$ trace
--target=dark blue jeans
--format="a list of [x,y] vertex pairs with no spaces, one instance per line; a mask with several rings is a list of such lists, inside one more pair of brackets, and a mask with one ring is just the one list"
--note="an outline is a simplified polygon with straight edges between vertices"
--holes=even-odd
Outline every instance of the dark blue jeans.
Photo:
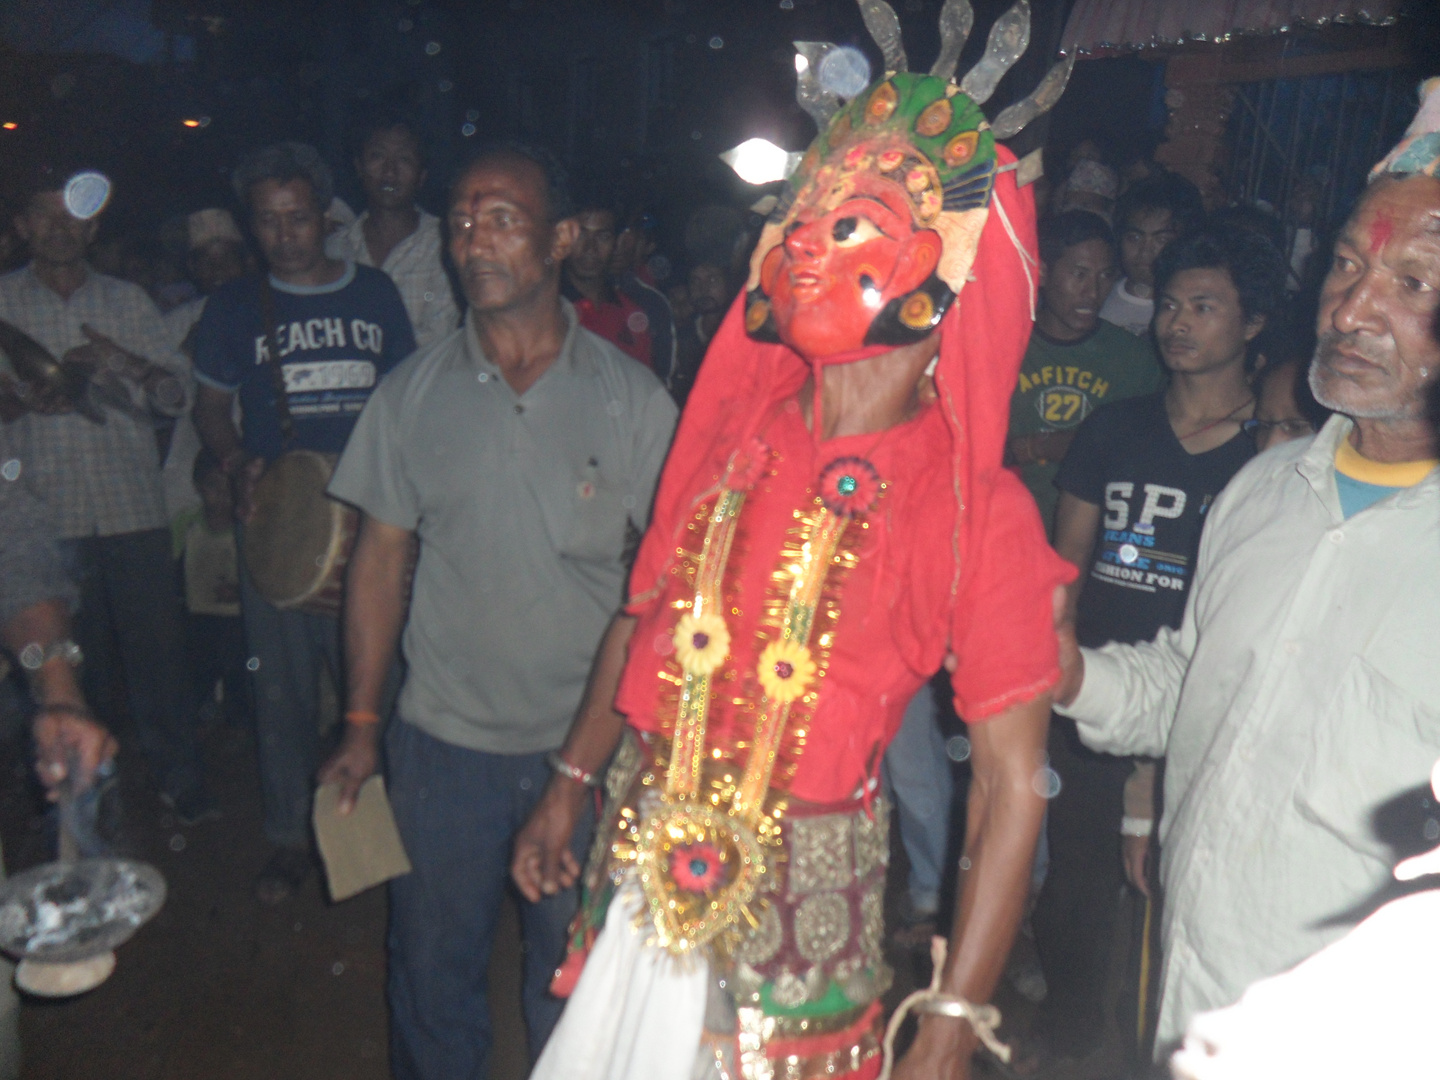
[[[414,871],[390,883],[388,996],[391,1012],[391,1065],[396,1080],[483,1080],[492,1039],[486,977],[494,934],[509,873],[513,837],[528,818],[550,776],[544,754],[500,755],[465,749],[440,741],[397,717],[390,724],[386,739],[387,783],[399,831]],[[548,985],[565,952],[567,927],[578,906],[576,888],[532,904],[519,899],[524,951],[523,1006],[532,1061],[538,1056],[565,1004],[548,993]],[[594,827],[592,810],[577,828],[571,850],[583,862]]]
[[252,682],[246,665],[249,655],[243,619],[239,616],[225,616],[189,613],[188,621],[191,649],[191,661],[195,683],[195,695],[202,709],[212,699],[217,681],[223,683],[225,715],[231,724],[249,724],[253,719]]
[[266,837],[279,847],[301,848],[311,841],[310,811],[320,752],[319,715],[319,680],[322,666],[328,668],[337,687],[342,687],[338,618],[276,608],[260,596],[243,565],[243,529],[237,529],[237,546],[241,554],[240,592],[251,674]]
[[186,622],[181,600],[178,568],[171,556],[171,537],[166,528],[98,537],[77,538],[61,543],[67,566],[82,592],[74,627],[75,639],[86,655],[85,690],[102,713],[109,711],[114,674],[105,661],[121,664],[137,741],[161,792],[178,799],[203,786],[203,776],[196,738],[196,713],[186,649]]

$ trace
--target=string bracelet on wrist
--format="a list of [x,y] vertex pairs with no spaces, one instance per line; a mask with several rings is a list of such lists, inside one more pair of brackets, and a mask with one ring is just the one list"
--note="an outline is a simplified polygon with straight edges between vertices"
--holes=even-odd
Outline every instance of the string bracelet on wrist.
[[573,764],[564,758],[559,751],[551,751],[547,756],[546,760],[553,771],[590,788],[598,788],[602,782],[600,777]]
[[940,986],[948,950],[948,940],[937,936],[931,940],[932,978],[929,987],[912,992],[899,1005],[888,1022],[882,1042],[882,1066],[878,1080],[889,1080],[895,1063],[894,1043],[901,1025],[908,1014],[913,1013],[962,1019],[968,1023],[981,1043],[1002,1063],[1009,1064],[1012,1054],[1011,1048],[999,1040],[996,1032],[1002,1021],[1000,1010],[993,1005],[972,1003],[960,995],[941,991]]

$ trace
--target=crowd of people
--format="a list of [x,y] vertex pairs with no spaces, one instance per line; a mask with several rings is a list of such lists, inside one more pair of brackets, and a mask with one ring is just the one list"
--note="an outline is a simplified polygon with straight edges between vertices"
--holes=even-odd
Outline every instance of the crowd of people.
[[[1037,1077],[1094,1055],[1113,1021],[1119,897],[1128,884],[1159,915],[1158,1018],[1119,1025],[1165,1053],[1192,1020],[1338,939],[1390,873],[1391,851],[1370,826],[1375,805],[1423,782],[1440,751],[1436,439],[1425,405],[1440,372],[1440,182],[1425,128],[1383,162],[1328,253],[1260,207],[1206,208],[1192,183],[1143,159],[1117,166],[1084,142],[1037,196],[1035,295],[1027,297],[1026,228],[985,231],[960,274],[917,225],[887,270],[872,252],[929,214],[918,179],[903,199],[783,201],[763,233],[726,207],[696,217],[683,276],[658,251],[654,217],[569,180],[546,151],[508,143],[478,153],[453,180],[443,220],[418,206],[426,155],[413,125],[388,115],[362,130],[353,164],[366,204],[357,218],[337,200],[330,166],[303,142],[266,145],[235,165],[233,204],[189,213],[171,267],[95,251],[98,222],[65,200],[71,170],[48,162],[15,201],[24,263],[0,279],[0,316],[79,380],[0,374],[0,616],[5,644],[31,676],[41,781],[90,776],[117,751],[108,731],[123,716],[158,797],[191,827],[221,815],[201,761],[201,723],[253,724],[270,860],[256,871],[257,901],[285,905],[316,869],[310,817],[316,784],[338,784],[342,814],[381,770],[412,871],[389,884],[390,1066],[405,1080],[482,1075],[492,1045],[485,974],[506,887],[523,894],[524,1012],[536,1075],[623,1077],[712,1047],[716,1077],[735,1064],[720,1044],[754,1009],[853,1036],[866,1064],[886,978],[873,936],[872,807],[894,803],[910,870],[898,939],[929,945],[949,876],[960,874],[946,992],[987,1001],[1022,921],[1039,963],[1010,962],[1010,981],[1041,1006],[1011,1068]],[[720,987],[615,944],[613,927],[657,915],[653,845],[636,823],[655,806],[731,801],[759,844],[786,845],[790,866],[762,909]],[[740,775],[771,716],[857,734],[769,744],[788,812],[767,818],[708,756]],[[950,837],[952,767],[929,679],[949,670],[974,769],[963,841]],[[671,908],[718,873],[714,822],[676,817]],[[972,1040],[926,1016],[904,1075],[964,1076]],[[787,551],[792,521],[825,556],[819,578],[776,600],[764,545]],[[686,1045],[637,1056],[615,1040],[694,999],[666,1039]],[[1014,349],[1018,372],[1000,388],[978,382],[979,351]],[[892,548],[876,561],[855,529],[878,504]],[[314,573],[304,519],[349,555]],[[993,179],[999,214],[1027,214],[1032,193]],[[262,568],[290,560],[279,576],[314,578],[303,598],[279,594]],[[859,265],[850,309],[823,292]],[[731,653],[761,667],[754,701]],[[323,724],[327,683],[342,703],[332,731]],[[598,991],[600,956],[627,973]],[[626,1002],[624,1018],[600,1020],[605,996]],[[309,490],[279,488],[316,462]],[[954,421],[957,394],[980,420]],[[643,894],[626,872],[650,864]]]

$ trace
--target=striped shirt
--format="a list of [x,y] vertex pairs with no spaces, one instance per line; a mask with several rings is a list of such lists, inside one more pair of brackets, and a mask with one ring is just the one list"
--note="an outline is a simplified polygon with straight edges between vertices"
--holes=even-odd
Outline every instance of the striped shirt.
[[[43,415],[28,413],[13,423],[8,434],[17,454],[26,462],[32,488],[46,500],[60,538],[113,535],[166,526],[166,521],[154,425],[145,418],[105,407],[105,424],[97,424],[79,414]],[[157,308],[140,287],[90,270],[84,283],[66,301],[40,281],[28,266],[0,278],[0,317],[30,335],[58,358],[89,340],[80,328],[85,324],[132,352],[172,372],[189,385],[189,365],[173,345]]]
[[[397,287],[413,328],[417,348],[422,349],[453,331],[459,323],[459,312],[451,285],[443,267],[440,223],[437,217],[421,210],[417,229],[397,244],[389,253],[379,268],[389,275]],[[352,261],[361,265],[375,266],[363,232],[368,210],[352,224],[337,231],[328,238],[325,251],[330,258]]]

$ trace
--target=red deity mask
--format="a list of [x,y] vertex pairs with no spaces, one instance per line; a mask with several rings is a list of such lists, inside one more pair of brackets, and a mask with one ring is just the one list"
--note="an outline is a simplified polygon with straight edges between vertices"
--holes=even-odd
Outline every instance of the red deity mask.
[[[913,344],[933,333],[968,279],[990,206],[997,168],[996,140],[1012,137],[1058,101],[1074,63],[1073,56],[1053,66],[1033,92],[988,121],[981,109],[1029,40],[1029,5],[1019,0],[992,25],[984,58],[957,83],[953,76],[974,19],[968,0],[945,0],[940,16],[941,51],[928,76],[910,71],[895,11],[883,0],[857,0],[866,25],[884,57],[885,76],[846,101],[824,73],[836,47],[827,43],[797,42],[797,99],[821,131],[793,174],[759,238],[746,287],[745,330],[756,340],[785,343],[810,363],[843,362],[883,347]],[[1011,221],[1003,224],[1012,242],[1019,246]]]
[[934,331],[965,280],[986,215],[996,164],[993,138],[978,108],[951,83],[932,77],[899,72],[873,86],[842,110],[811,148],[762,236],[753,262],[747,307],[747,331],[761,340],[781,340],[811,362],[854,353],[870,346],[899,346],[919,341]]
[[[782,242],[771,249],[760,266],[760,289],[770,297],[770,309],[778,336],[801,355],[813,359],[854,351],[864,346],[883,311],[896,305],[890,316],[912,330],[926,332],[934,326],[949,300],[948,290],[922,288],[934,277],[942,251],[942,238],[933,229],[916,229],[903,178],[893,179],[875,170],[844,172],[827,185],[810,185],[795,205]],[[884,152],[905,157],[906,147]]]

